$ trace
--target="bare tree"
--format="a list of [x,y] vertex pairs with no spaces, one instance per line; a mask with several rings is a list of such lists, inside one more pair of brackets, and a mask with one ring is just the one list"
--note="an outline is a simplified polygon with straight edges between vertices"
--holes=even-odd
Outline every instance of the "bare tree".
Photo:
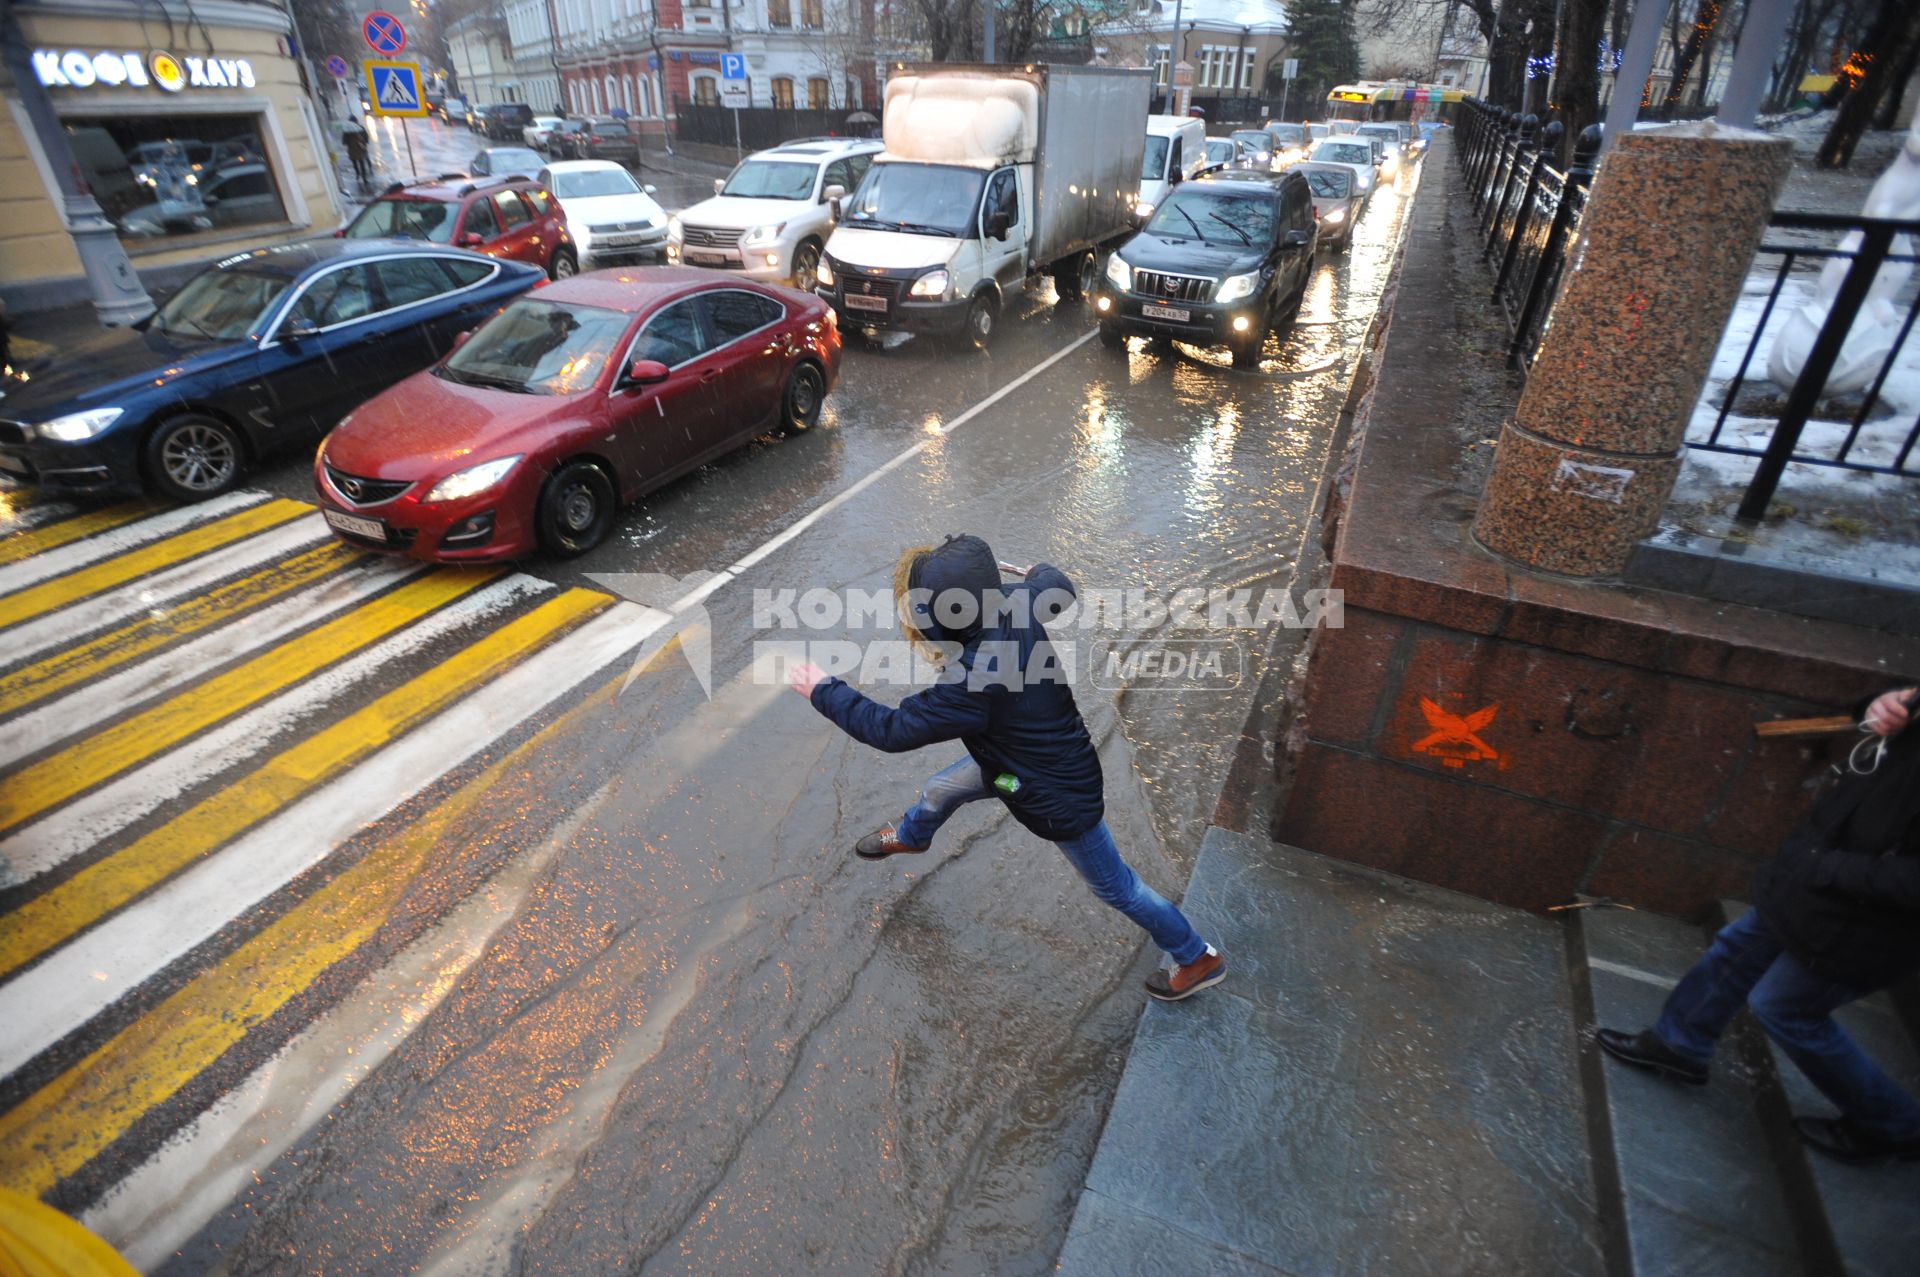
[[1865,73],[1841,103],[1833,123],[1816,156],[1816,163],[1825,169],[1847,166],[1881,99],[1888,91],[1899,92],[1894,70],[1907,60],[1911,49],[1920,42],[1920,5],[1908,0],[1882,0],[1874,24],[1859,52],[1865,57]]
[[1599,52],[1610,0],[1563,0],[1555,58],[1554,103],[1563,127],[1561,159],[1569,157],[1580,131],[1601,118],[1599,99]]

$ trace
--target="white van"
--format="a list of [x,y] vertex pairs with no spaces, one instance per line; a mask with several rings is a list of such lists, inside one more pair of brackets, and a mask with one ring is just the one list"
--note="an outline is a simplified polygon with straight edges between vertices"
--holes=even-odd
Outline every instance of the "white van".
[[1148,117],[1141,175],[1142,181],[1135,207],[1135,216],[1143,223],[1164,199],[1173,185],[1196,176],[1207,166],[1205,120],[1195,117],[1161,115]]

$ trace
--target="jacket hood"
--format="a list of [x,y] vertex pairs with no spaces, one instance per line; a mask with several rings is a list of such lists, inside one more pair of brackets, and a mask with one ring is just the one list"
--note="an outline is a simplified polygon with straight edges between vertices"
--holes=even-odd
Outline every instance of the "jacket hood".
[[916,592],[908,602],[908,625],[933,640],[956,643],[964,646],[978,639],[983,631],[983,617],[1002,611],[999,600],[1002,584],[996,557],[984,539],[970,535],[951,536],[915,561],[908,575],[908,590]]

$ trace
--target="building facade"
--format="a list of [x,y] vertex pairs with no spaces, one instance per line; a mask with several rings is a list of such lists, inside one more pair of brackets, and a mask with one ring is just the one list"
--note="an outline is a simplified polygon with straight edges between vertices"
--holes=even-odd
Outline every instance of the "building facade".
[[474,105],[507,102],[539,102],[524,94],[508,39],[506,23],[490,15],[474,15],[449,25],[445,32],[448,51],[447,65],[462,96]]
[[1288,49],[1286,9],[1278,0],[1184,0],[1177,8],[1173,0],[1135,0],[1130,11],[1106,20],[1094,28],[1094,54],[1109,65],[1151,67],[1156,73],[1156,93],[1166,93],[1172,81],[1172,69],[1184,60],[1194,68],[1191,102],[1204,110],[1208,99],[1265,96],[1269,75],[1277,78]]
[[[270,0],[159,0],[29,0],[14,7],[36,80],[49,96],[77,165],[140,273],[212,259],[240,244],[251,247],[309,236],[337,224],[342,207],[322,121],[295,60],[289,11]],[[0,163],[10,179],[0,185],[0,293],[22,310],[86,297],[81,261],[68,230],[63,191],[24,109],[20,88],[8,77],[0,85],[8,109],[0,113]]]
[[505,9],[508,51],[518,101],[530,103],[538,114],[551,112],[562,103],[561,74],[553,39],[554,17],[549,0],[513,0]]

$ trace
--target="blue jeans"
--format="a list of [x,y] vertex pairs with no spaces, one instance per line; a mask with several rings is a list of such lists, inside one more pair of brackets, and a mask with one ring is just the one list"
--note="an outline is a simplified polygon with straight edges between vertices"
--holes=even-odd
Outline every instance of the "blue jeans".
[[1826,979],[1811,971],[1786,951],[1755,909],[1720,931],[1707,951],[1669,995],[1655,1031],[1672,1049],[1704,1063],[1710,1059],[1717,1039],[1743,1004],[1750,1007],[1758,1021],[1795,1064],[1856,1128],[1871,1137],[1896,1142],[1920,1137],[1920,1104],[1884,1073],[1831,1017],[1832,1011],[1865,995],[1865,991]]
[[[1178,964],[1192,963],[1208,949],[1181,911],[1143,882],[1123,860],[1103,820],[1087,832],[1071,840],[1055,843],[1100,899],[1146,930],[1156,944]],[[995,794],[976,764],[969,756],[935,774],[926,783],[919,798],[896,827],[895,838],[908,846],[927,847],[942,824],[962,805]]]

